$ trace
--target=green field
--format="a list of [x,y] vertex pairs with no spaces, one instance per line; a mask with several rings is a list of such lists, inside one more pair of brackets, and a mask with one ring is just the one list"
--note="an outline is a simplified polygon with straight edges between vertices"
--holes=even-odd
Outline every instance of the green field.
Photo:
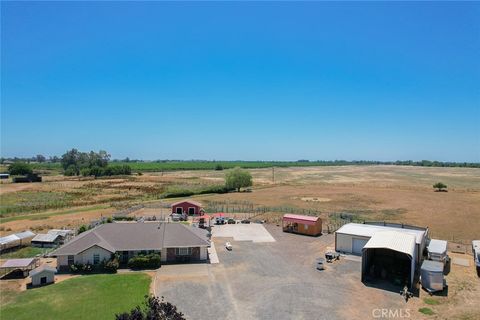
[[115,314],[131,310],[135,306],[143,303],[144,297],[149,292],[150,276],[141,273],[133,274],[97,275],[81,276],[63,281],[59,283],[18,293],[10,291],[8,293],[2,292],[3,297],[0,319],[30,320],[73,319],[114,319]]
[[23,258],[27,258],[34,257],[39,254],[43,254],[53,249],[42,248],[32,247],[24,247],[14,251],[3,253],[0,255],[0,259],[4,259]]

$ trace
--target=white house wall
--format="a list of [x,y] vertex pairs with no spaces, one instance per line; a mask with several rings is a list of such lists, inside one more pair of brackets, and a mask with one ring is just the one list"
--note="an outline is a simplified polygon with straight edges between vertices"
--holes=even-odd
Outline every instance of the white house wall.
[[207,260],[208,255],[207,248],[208,247],[200,247],[200,260]]

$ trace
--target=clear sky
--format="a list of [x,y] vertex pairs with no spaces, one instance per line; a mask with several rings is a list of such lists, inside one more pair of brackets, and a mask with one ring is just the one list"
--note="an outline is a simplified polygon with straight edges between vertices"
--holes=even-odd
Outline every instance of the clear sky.
[[1,2],[1,156],[59,155],[73,146],[83,151],[106,149],[115,158],[168,159],[264,160],[332,159],[480,161],[480,3],[468,2],[323,3],[223,2],[201,3],[123,2]]

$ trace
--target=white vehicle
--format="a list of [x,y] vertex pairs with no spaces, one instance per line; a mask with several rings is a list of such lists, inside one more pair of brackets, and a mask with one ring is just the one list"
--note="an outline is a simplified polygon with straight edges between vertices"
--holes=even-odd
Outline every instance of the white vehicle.
[[226,242],[225,246],[227,250],[231,251],[233,248],[230,242]]
[[474,257],[475,264],[476,266],[477,274],[480,278],[480,240],[475,240],[473,241],[472,242],[472,249]]

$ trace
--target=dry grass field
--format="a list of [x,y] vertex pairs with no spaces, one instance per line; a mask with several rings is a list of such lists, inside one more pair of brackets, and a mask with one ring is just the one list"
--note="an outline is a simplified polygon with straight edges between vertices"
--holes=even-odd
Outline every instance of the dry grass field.
[[[264,206],[275,207],[284,206],[318,211],[326,219],[330,213],[351,213],[361,219],[394,221],[430,227],[433,237],[467,242],[480,236],[480,169],[388,166],[340,166],[336,167],[319,167],[260,169],[250,169],[254,179],[253,192],[201,195],[194,198],[206,202],[220,202],[229,204],[248,203],[254,206]],[[163,173],[149,173],[137,176],[103,179],[69,178],[57,175],[45,177],[43,183],[17,184],[3,182],[0,186],[1,234],[29,228],[36,230],[52,227],[73,227],[99,217],[109,215],[118,209],[141,203],[162,201],[168,203],[173,199],[161,199],[161,194],[171,188],[190,189],[222,184],[224,171],[179,171]],[[448,185],[448,192],[434,192],[432,185],[439,181]],[[281,213],[270,212],[270,216],[280,216]],[[155,209],[149,209],[148,214],[155,213]]]

